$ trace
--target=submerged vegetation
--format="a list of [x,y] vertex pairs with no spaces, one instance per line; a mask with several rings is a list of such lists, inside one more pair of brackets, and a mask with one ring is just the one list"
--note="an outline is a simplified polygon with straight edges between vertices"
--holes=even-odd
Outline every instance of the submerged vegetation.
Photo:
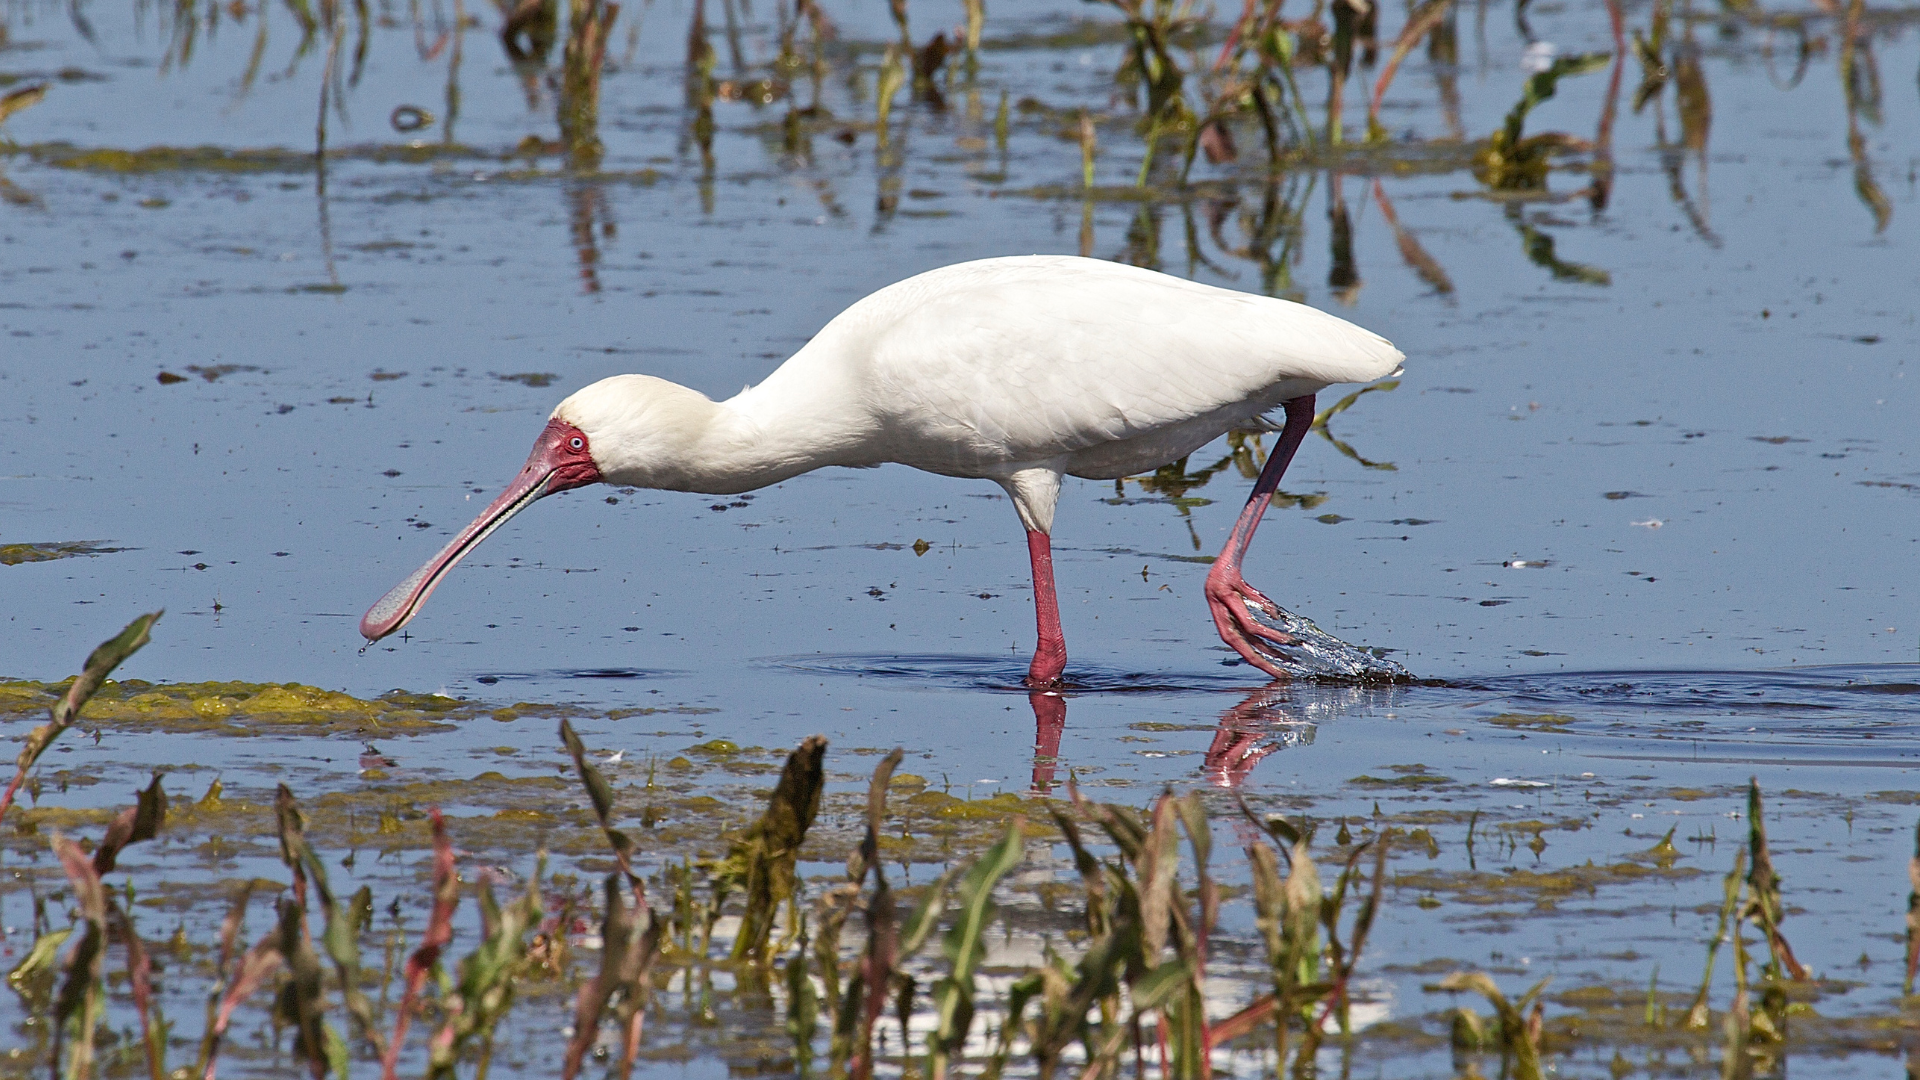
[[[1907,1014],[1826,1019],[1813,1004],[1848,984],[1815,978],[1788,944],[1786,890],[1768,842],[1759,783],[1747,787],[1747,843],[1734,855],[1695,995],[1618,986],[1514,987],[1493,971],[1455,964],[1429,987],[1457,1004],[1425,1013],[1374,1010],[1369,944],[1378,926],[1440,894],[1469,905],[1582,894],[1649,874],[1687,883],[1673,833],[1615,867],[1447,876],[1395,868],[1395,860],[1432,858],[1440,825],[1463,826],[1470,855],[1477,830],[1487,857],[1546,847],[1547,822],[1498,822],[1429,809],[1333,822],[1166,790],[1140,808],[1091,801],[1070,781],[1066,796],[958,800],[899,770],[901,750],[882,756],[860,795],[829,795],[825,739],[809,738],[789,754],[757,817],[731,818],[717,800],[665,812],[701,818],[693,845],[660,828],[662,791],[653,781],[618,789],[564,716],[558,738],[579,797],[562,800],[559,781],[539,783],[544,812],[515,808],[458,820],[435,805],[396,807],[371,829],[342,828],[337,800],[323,797],[310,814],[287,783],[242,818],[217,781],[194,803],[167,796],[159,771],[131,808],[91,815],[10,806],[17,791],[43,795],[34,770],[47,749],[116,691],[107,676],[148,640],[157,612],[99,647],[26,741],[0,809],[10,857],[34,890],[33,938],[8,973],[25,1041],[3,1064],[7,1075],[212,1077],[218,1069],[345,1075],[631,1074],[643,1062],[705,1051],[759,1071],[820,1075],[1207,1077],[1218,1073],[1308,1076],[1363,1055],[1419,1054],[1450,1045],[1456,1072],[1534,1080],[1602,1054],[1679,1052],[1728,1076],[1777,1075],[1794,1046],[1821,1052],[1882,1051],[1905,1037]],[[130,845],[146,844],[174,863],[196,849],[169,838],[235,827],[260,839],[265,866],[174,900],[107,884]],[[331,885],[329,862],[354,871],[359,846],[406,870],[345,893]],[[1731,946],[1732,995],[1717,1009],[1713,975],[1722,944]],[[59,870],[50,881],[26,846],[43,836]],[[1225,867],[1214,845],[1224,829],[1245,855]],[[169,937],[139,927],[167,910],[179,913]],[[248,945],[245,921],[264,902],[267,925]],[[487,833],[544,817],[539,836]],[[470,806],[485,793],[447,788],[439,799]],[[199,997],[206,1015],[195,1030],[180,1006]],[[722,759],[742,752],[717,741],[694,751]],[[929,863],[938,871],[914,886],[901,879]],[[1908,978],[1920,955],[1909,919]],[[497,867],[469,843],[514,859]],[[816,869],[843,856],[843,875]]]

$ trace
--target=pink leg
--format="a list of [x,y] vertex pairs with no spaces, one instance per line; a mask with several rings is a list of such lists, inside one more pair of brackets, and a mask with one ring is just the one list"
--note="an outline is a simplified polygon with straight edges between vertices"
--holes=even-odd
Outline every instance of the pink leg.
[[1033,587],[1038,635],[1038,642],[1026,681],[1030,687],[1041,688],[1058,685],[1066,660],[1066,651],[1057,602],[1048,533],[1029,531],[1027,535],[1032,567]]
[[1244,581],[1241,570],[1244,554],[1287,467],[1313,422],[1315,398],[1311,394],[1285,402],[1286,423],[1222,552],[1214,562],[1205,582],[1205,594],[1220,638],[1250,664],[1277,678],[1287,678],[1288,674],[1258,653],[1255,638],[1286,645],[1293,639],[1256,622],[1246,609],[1250,604],[1275,617],[1280,613],[1276,604]]

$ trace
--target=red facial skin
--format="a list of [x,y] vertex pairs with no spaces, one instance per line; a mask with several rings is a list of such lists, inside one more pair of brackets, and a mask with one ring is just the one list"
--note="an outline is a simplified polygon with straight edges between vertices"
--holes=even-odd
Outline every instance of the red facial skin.
[[411,620],[447,572],[491,532],[528,505],[548,495],[601,481],[586,434],[573,425],[554,417],[540,434],[523,469],[510,485],[484,511],[433,558],[374,605],[361,620],[360,631],[370,643],[398,631]]
[[550,467],[551,475],[545,494],[549,495],[599,482],[603,479],[593,459],[585,433],[565,421],[555,418],[550,420],[538,439],[523,473],[539,464]]

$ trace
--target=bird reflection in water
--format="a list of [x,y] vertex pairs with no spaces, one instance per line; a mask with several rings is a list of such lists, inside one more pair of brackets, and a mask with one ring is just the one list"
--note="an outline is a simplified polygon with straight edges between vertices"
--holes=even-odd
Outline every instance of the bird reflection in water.
[[1066,710],[1066,698],[1058,691],[1034,690],[1028,694],[1036,723],[1031,792],[1043,796],[1050,794],[1054,785],[1060,741],[1065,728]]
[[[1242,788],[1260,761],[1281,750],[1312,745],[1320,722],[1390,707],[1402,688],[1389,684],[1363,685],[1276,681],[1252,691],[1222,715],[1201,764],[1200,773],[1207,784],[1230,791]],[[1036,722],[1031,794],[1048,796],[1058,781],[1060,743],[1066,727],[1067,699],[1060,691],[1035,691],[1028,694]]]
[[1203,761],[1202,772],[1207,782],[1216,787],[1231,790],[1239,789],[1260,761],[1277,751],[1313,743],[1316,724],[1297,709],[1292,709],[1292,684],[1276,682],[1251,693],[1222,716]]

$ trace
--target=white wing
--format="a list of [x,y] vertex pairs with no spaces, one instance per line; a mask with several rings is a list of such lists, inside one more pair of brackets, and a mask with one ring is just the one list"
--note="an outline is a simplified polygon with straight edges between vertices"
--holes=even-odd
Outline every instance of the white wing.
[[1038,462],[1109,444],[1146,440],[1211,416],[1221,430],[1332,383],[1369,381],[1391,373],[1404,357],[1383,338],[1319,310],[1290,302],[1224,290],[1128,266],[1071,256],[991,259],[932,271],[875,293],[832,322],[814,342],[844,362],[865,354],[858,383],[894,460],[944,471],[1000,462]]

